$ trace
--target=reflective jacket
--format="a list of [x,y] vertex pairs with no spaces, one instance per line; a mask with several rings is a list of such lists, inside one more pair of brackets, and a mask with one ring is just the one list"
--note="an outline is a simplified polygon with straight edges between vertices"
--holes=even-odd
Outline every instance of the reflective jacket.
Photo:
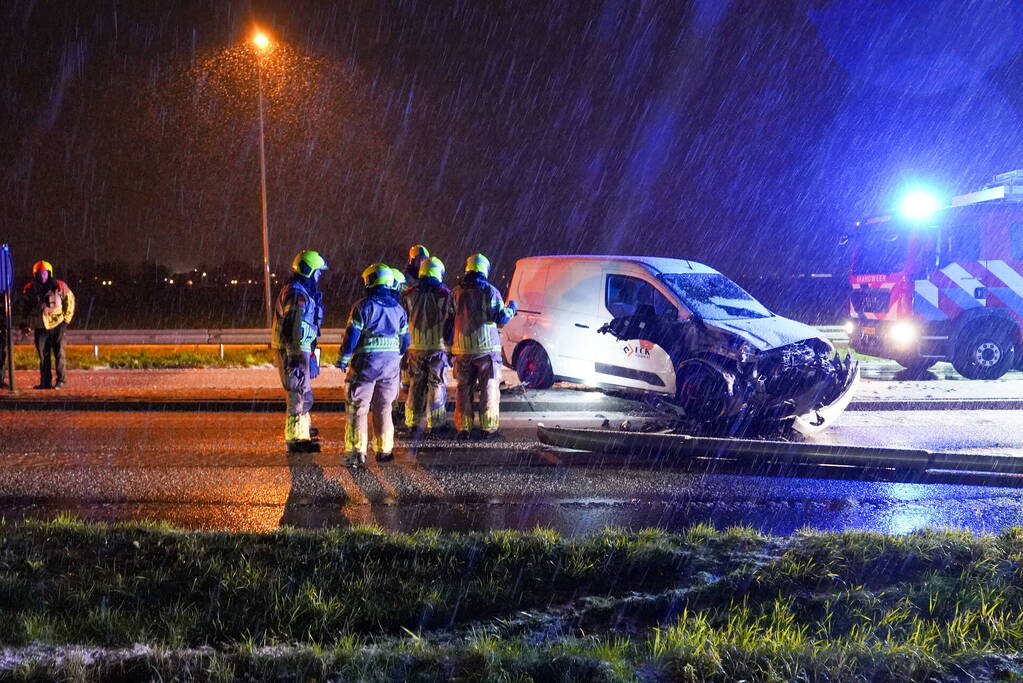
[[322,294],[309,279],[294,275],[282,288],[275,303],[272,333],[272,342],[275,349],[291,354],[311,353],[319,335],[324,315],[324,308],[322,304]]
[[382,353],[386,352],[403,353],[407,350],[409,343],[408,317],[404,309],[384,287],[372,287],[368,295],[355,304],[351,310],[338,363],[347,366],[353,356],[362,353]]
[[36,328],[52,329],[63,323],[71,324],[75,310],[75,298],[71,290],[62,280],[50,280],[46,284],[34,279],[25,285],[22,294],[22,326]]
[[506,306],[500,292],[481,275],[477,273],[468,273],[452,292],[453,304],[453,334],[452,353],[456,355],[472,355],[497,352],[501,350],[498,328],[508,322],[515,315],[515,308]]
[[402,304],[407,312],[411,339],[410,349],[414,351],[437,351],[444,350],[444,326],[451,314],[452,301],[451,290],[433,277],[422,279],[417,285],[406,290],[402,296]]

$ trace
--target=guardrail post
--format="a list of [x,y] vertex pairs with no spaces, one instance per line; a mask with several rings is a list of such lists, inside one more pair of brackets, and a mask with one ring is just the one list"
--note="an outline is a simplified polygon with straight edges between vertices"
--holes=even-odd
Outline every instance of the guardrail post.
[[93,347],[93,354],[95,359],[99,359],[99,348],[98,344],[94,344]]
[[220,359],[223,360],[224,358],[225,353],[224,344],[220,342],[219,347],[219,351]]

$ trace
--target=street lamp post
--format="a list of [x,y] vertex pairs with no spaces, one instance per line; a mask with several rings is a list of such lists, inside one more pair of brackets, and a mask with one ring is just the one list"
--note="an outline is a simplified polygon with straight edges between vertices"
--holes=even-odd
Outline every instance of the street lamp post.
[[264,291],[265,319],[267,330],[272,327],[271,292],[268,247],[268,213],[266,179],[265,132],[264,131],[264,101],[262,67],[262,56],[270,49],[270,41],[266,34],[257,31],[253,37],[253,43],[257,50],[258,109],[259,125],[259,152],[260,174],[262,232],[262,240],[264,275]]

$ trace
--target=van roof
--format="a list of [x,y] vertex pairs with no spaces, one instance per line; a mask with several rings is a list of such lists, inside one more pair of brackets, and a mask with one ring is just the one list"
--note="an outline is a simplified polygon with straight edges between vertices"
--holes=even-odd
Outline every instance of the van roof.
[[629,262],[643,264],[655,272],[666,273],[719,273],[715,269],[695,261],[674,258],[643,256],[615,255],[595,255],[567,254],[565,255],[550,255],[527,257],[519,260],[519,262],[527,261],[552,260],[614,261]]

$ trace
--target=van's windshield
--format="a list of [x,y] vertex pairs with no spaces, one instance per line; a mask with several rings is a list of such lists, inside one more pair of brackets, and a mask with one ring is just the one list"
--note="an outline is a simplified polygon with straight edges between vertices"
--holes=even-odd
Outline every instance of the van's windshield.
[[704,320],[719,320],[760,318],[771,317],[773,314],[743,289],[723,275],[714,273],[661,273],[658,277],[668,286],[695,315]]

